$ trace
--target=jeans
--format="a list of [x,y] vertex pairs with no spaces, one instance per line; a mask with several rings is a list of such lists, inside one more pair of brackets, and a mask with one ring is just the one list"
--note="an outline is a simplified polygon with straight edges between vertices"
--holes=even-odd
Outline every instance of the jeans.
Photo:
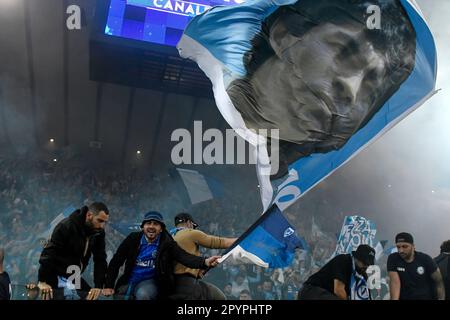
[[140,282],[135,286],[134,291],[134,295],[136,300],[155,300],[158,292],[156,284],[154,279],[148,279],[150,280],[145,280]]
[[157,296],[158,290],[156,284],[156,282],[153,278],[148,280],[144,280],[140,282],[136,283],[132,283],[119,287],[115,295],[115,299],[122,299],[129,300],[127,299],[144,300],[155,300]]

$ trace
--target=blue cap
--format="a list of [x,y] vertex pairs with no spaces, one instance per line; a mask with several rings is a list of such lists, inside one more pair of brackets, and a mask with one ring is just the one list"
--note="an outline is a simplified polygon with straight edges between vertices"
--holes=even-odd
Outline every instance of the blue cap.
[[142,220],[141,227],[142,228],[145,223],[149,221],[155,221],[159,222],[165,229],[165,223],[162,214],[156,211],[149,211],[144,215],[144,219]]

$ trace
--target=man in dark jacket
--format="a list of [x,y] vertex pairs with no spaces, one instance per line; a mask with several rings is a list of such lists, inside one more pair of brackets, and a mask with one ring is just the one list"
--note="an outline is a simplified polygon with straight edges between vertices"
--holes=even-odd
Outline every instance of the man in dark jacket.
[[[205,269],[209,267],[213,267],[217,265],[219,256],[213,256],[207,259],[189,254],[178,246],[166,229],[162,215],[159,212],[153,211],[146,213],[141,224],[142,231],[131,233],[121,244],[109,264],[107,274],[105,288],[103,292],[106,296],[116,294],[116,298],[121,297],[126,299],[132,297],[138,300],[153,300],[158,298],[163,299],[168,297],[174,290],[174,276],[173,274],[175,262],[180,262],[191,268],[198,269]],[[124,273],[116,283],[119,270],[125,262],[125,268]]]
[[375,257],[375,250],[367,244],[362,244],[351,254],[341,254],[336,256],[328,262],[316,273],[309,277],[300,291],[298,295],[298,300],[370,300],[370,293],[366,285],[367,275],[366,271],[369,266],[374,265]]
[[445,288],[445,298],[446,300],[450,300],[450,248],[450,240],[447,240],[442,243],[440,247],[440,253],[436,258],[435,256],[434,261],[438,266],[440,270],[443,280]]
[[[77,294],[82,298],[93,300],[97,299],[103,288],[107,266],[105,247],[105,235],[104,228],[109,216],[109,211],[105,204],[99,202],[95,202],[76,211],[56,225],[50,239],[43,249],[39,261],[40,265],[38,277],[39,282],[38,286],[41,291],[42,299],[46,300],[54,298],[57,299],[65,299],[65,292],[74,292],[70,289],[77,288]],[[91,255],[93,255],[94,265],[94,280],[95,288],[92,289],[81,276],[81,275],[88,265]]]

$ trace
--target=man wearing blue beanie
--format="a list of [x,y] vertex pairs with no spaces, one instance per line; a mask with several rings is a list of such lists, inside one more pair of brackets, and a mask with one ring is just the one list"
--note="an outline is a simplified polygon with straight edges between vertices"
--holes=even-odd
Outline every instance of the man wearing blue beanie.
[[[133,298],[137,300],[146,300],[165,299],[171,294],[174,288],[173,271],[174,262],[180,262],[192,268],[204,269],[218,265],[218,256],[214,256],[207,258],[195,256],[188,253],[179,247],[168,232],[162,214],[156,211],[150,211],[145,214],[141,224],[141,231],[131,233],[121,244],[109,264],[107,274],[105,288],[102,292],[108,296],[114,294],[116,298]],[[124,273],[116,283],[119,270],[125,262],[125,268]]]

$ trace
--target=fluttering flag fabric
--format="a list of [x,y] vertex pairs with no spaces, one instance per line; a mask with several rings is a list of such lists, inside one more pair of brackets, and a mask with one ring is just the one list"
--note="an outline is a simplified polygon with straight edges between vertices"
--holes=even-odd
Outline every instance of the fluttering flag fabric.
[[190,198],[191,204],[195,204],[216,198],[220,197],[223,193],[223,187],[221,183],[209,177],[205,176],[196,170],[192,170],[177,168],[177,171],[181,178]]
[[264,211],[274,203],[283,210],[403,119],[434,94],[437,70],[436,51],[433,37],[416,3],[412,0],[372,0],[368,1],[334,0],[251,0],[236,6],[214,7],[192,19],[177,46],[180,56],[194,60],[211,80],[217,107],[230,126],[254,147],[257,164],[257,171]]
[[295,249],[309,250],[306,241],[298,236],[293,226],[285,218],[278,207],[274,205],[255,222],[235,243],[222,257],[220,261],[227,260],[227,263],[231,264],[252,263],[267,268],[282,268],[290,265],[294,257]]
[[339,236],[335,252],[334,252],[333,256],[343,254],[351,253],[356,250],[359,245],[364,244],[371,245],[369,246],[374,247],[374,242],[376,234],[376,225],[371,221],[363,217],[354,215],[356,216],[346,216]]

